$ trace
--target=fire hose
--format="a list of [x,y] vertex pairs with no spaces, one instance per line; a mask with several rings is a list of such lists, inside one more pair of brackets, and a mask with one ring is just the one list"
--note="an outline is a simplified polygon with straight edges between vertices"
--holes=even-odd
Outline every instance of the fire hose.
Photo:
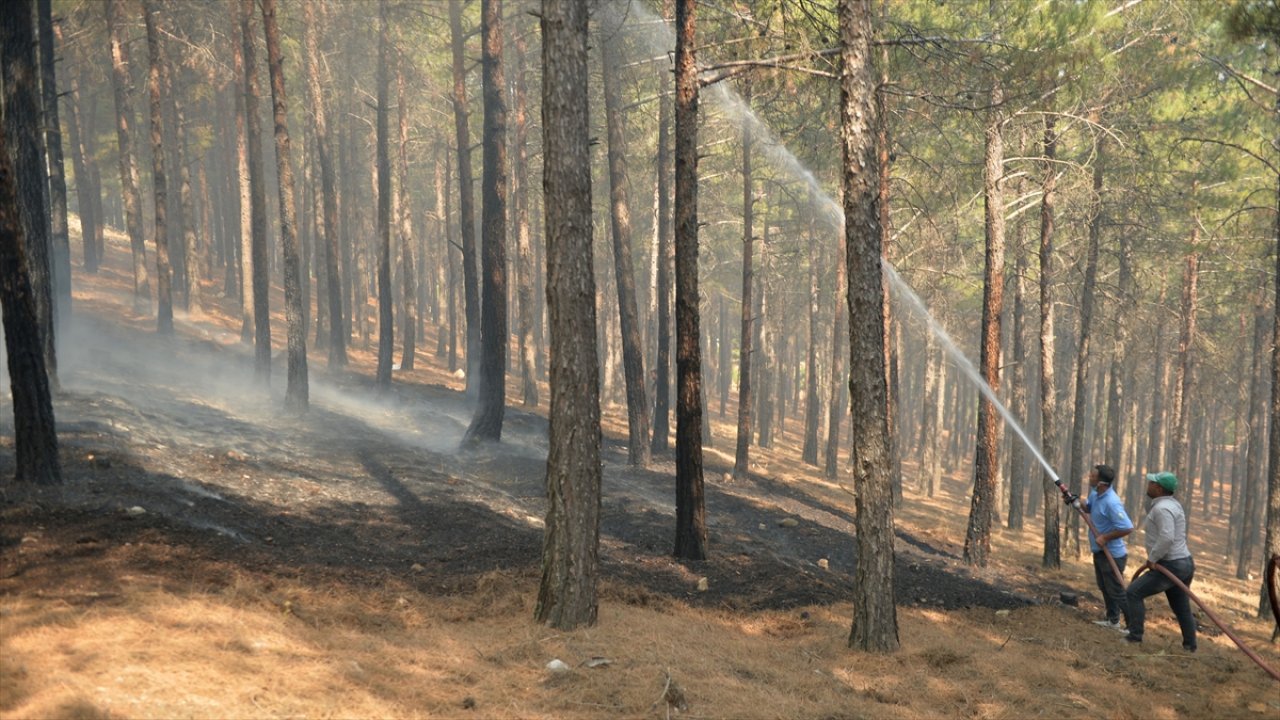
[[[1190,588],[1164,567],[1154,563],[1150,566],[1163,574],[1189,597],[1223,633],[1227,635],[1246,655],[1275,680],[1280,681],[1280,673],[1271,667],[1251,649],[1192,592]],[[1280,600],[1277,596],[1276,582],[1274,577],[1277,566],[1280,562],[1280,555],[1273,555],[1267,566],[1267,587],[1273,614],[1280,628]],[[1081,506],[1078,497],[1073,495],[1059,479],[1054,478],[1055,484],[1067,500],[1081,515],[1095,536],[1101,536],[1089,515]],[[1099,544],[1108,559],[1122,586],[1126,585],[1116,563],[1104,545]],[[1146,565],[1133,575],[1134,580],[1145,570]]]

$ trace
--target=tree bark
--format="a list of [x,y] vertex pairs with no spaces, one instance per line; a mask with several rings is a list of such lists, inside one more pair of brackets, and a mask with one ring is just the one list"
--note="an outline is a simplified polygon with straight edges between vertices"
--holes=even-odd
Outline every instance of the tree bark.
[[45,241],[44,235],[26,236],[16,181],[24,177],[24,185],[31,185],[30,166],[16,172],[11,161],[10,143],[21,157],[38,153],[38,112],[31,3],[27,0],[12,4],[0,16],[0,55],[3,59],[5,124],[0,131],[0,306],[3,310],[3,325],[14,418],[15,480],[43,485],[61,484],[55,418],[29,257],[27,246]]
[[502,0],[482,0],[482,33],[483,37],[482,84],[484,116],[482,199],[482,262],[481,350],[478,400],[471,424],[463,438],[464,445],[482,441],[498,442],[501,438],[505,409],[505,376],[508,341],[506,248],[507,180],[508,171],[505,84],[502,61]]
[[456,147],[458,162],[458,176],[461,247],[463,273],[464,308],[466,323],[466,356],[467,368],[466,381],[468,394],[474,394],[478,387],[480,351],[481,301],[477,278],[475,217],[468,114],[466,102],[465,77],[464,38],[461,23],[461,0],[449,0],[453,77],[452,101],[455,123]]
[[[983,382],[994,392],[998,391],[1000,378],[1000,359],[1001,319],[1003,311],[1005,235],[1004,204],[1004,156],[1002,135],[1003,111],[995,110],[987,125],[984,173],[985,225],[986,232],[984,286],[979,365]],[[989,559],[991,525],[998,511],[999,441],[999,418],[993,402],[984,396],[979,398],[972,502],[964,548],[964,560],[969,565],[985,567]],[[1000,80],[996,79],[991,88],[991,106],[998,108],[1003,104],[1003,90]]]
[[526,41],[524,32],[515,32],[514,37],[516,71],[514,81],[515,121],[514,136],[515,152],[512,179],[516,229],[516,261],[518,314],[517,319],[522,404],[527,408],[537,407],[539,400],[536,369],[534,330],[535,318],[534,284],[536,272],[530,234],[529,205],[529,174],[528,149]]
[[707,556],[707,532],[704,502],[702,454],[702,417],[703,411],[698,279],[697,171],[698,76],[695,55],[695,0],[676,0],[675,99],[675,269],[677,346],[676,479],[676,533],[674,556],[687,560],[704,560]]
[[309,404],[309,388],[306,349],[307,323],[303,305],[306,297],[302,284],[303,277],[297,229],[293,166],[290,138],[287,123],[287,99],[283,68],[283,56],[276,14],[276,0],[261,0],[272,92],[282,245],[288,364],[285,402],[288,409],[297,412],[304,412]]
[[[1254,297],[1255,313],[1252,345],[1254,349],[1249,376],[1249,389],[1247,449],[1243,479],[1237,557],[1236,578],[1242,580],[1258,569],[1253,562],[1254,547],[1257,543],[1264,500],[1263,494],[1274,483],[1262,477],[1266,461],[1263,436],[1263,427],[1266,421],[1265,377],[1264,354],[1267,348],[1267,335],[1274,321],[1265,310],[1265,279]],[[1262,557],[1263,564],[1270,558]],[[1277,470],[1269,469],[1273,475]]]
[[304,15],[304,62],[307,79],[308,94],[312,109],[317,158],[320,168],[323,211],[322,221],[318,223],[324,246],[329,338],[327,363],[330,368],[346,367],[347,363],[345,324],[343,318],[342,285],[339,269],[339,223],[336,181],[325,94],[320,81],[319,28],[314,18],[316,0],[306,0],[303,5]]
[[[1195,480],[1188,462],[1188,447],[1191,392],[1194,384],[1194,350],[1198,296],[1199,258],[1197,249],[1199,238],[1198,224],[1193,230],[1191,243],[1192,251],[1186,256],[1183,281],[1178,360],[1176,371],[1176,395],[1172,469],[1185,484],[1183,501],[1188,513],[1195,496]],[[1260,353],[1264,346],[1260,341],[1255,346]],[[1192,520],[1189,513],[1187,520]]]
[[148,85],[150,104],[150,137],[152,150],[154,213],[154,239],[156,252],[157,304],[157,333],[165,336],[173,334],[172,280],[169,256],[169,246],[167,222],[167,173],[165,153],[162,99],[168,90],[167,67],[165,63],[161,37],[157,27],[159,12],[154,0],[144,0],[143,4],[150,66],[148,78]]
[[835,479],[839,473],[840,430],[842,418],[847,410],[844,359],[846,354],[844,344],[848,334],[847,296],[848,290],[846,249],[843,243],[837,243],[836,254],[836,302],[834,306],[834,316],[832,340],[830,399],[828,410],[828,428],[826,450],[824,462],[824,478]]
[[399,225],[403,279],[402,284],[404,311],[401,321],[403,339],[401,369],[413,370],[415,362],[418,318],[416,272],[412,249],[413,237],[408,184],[408,144],[407,101],[405,92],[404,57],[400,52],[397,64],[397,74],[399,149],[398,189],[399,207]]
[[[755,282],[754,273],[754,191],[752,173],[752,155],[754,140],[750,119],[744,119],[742,126],[742,208],[743,224],[741,310],[739,362],[738,410],[734,468],[732,474],[735,479],[746,479],[749,475],[749,451],[751,443],[752,410],[752,362],[754,350],[753,286]],[[744,101],[750,102],[749,88],[744,94]]]
[[857,563],[854,580],[854,615],[848,646],[864,651],[888,653],[899,648],[894,588],[894,519],[885,363],[882,270],[882,256],[877,165],[875,88],[871,67],[871,14],[869,0],[843,0],[838,8],[841,42],[841,132],[843,151],[842,180],[848,284],[853,477],[855,490]]
[[601,499],[599,376],[596,342],[595,284],[592,269],[591,175],[589,148],[587,42],[588,14],[586,4],[572,0],[544,0],[541,17],[543,80],[542,124],[544,133],[543,187],[547,249],[547,294],[550,336],[550,398],[547,474],[548,503],[542,557],[542,575],[535,613],[536,620],[562,631],[596,623],[598,606],[596,590]]
[[379,318],[379,336],[375,383],[380,392],[388,392],[391,382],[394,344],[393,299],[392,295],[390,257],[391,253],[391,173],[389,156],[388,39],[387,0],[379,0],[379,40],[377,82],[376,134],[377,249],[377,283]]
[[675,249],[672,242],[670,177],[668,171],[670,163],[669,150],[669,128],[671,121],[671,106],[667,99],[668,86],[665,74],[661,81],[661,91],[659,99],[658,132],[656,156],[656,191],[658,195],[656,265],[656,357],[654,369],[654,400],[652,453],[667,451],[670,431],[670,389],[671,358],[670,353],[672,322],[671,313],[672,291],[671,284]]
[[72,307],[70,254],[69,242],[67,196],[62,138],[57,100],[58,96],[55,67],[54,28],[50,0],[37,0],[37,16],[40,82],[44,120],[44,145],[47,161],[51,243],[51,268],[53,283],[53,307],[57,324],[62,328],[71,315]]
[[[629,184],[627,175],[625,122],[622,113],[619,83],[622,64],[618,54],[618,38],[601,38],[604,101],[607,127],[611,220],[615,273],[617,288],[629,427],[628,456],[629,464],[634,467],[647,467],[651,458],[649,406],[646,396],[646,381],[632,257],[632,235],[629,201]],[[617,26],[608,28],[604,32],[617,32]]]
[[258,79],[253,24],[254,0],[240,0],[240,13],[244,83],[244,101],[250,220],[250,232],[247,238],[248,245],[242,283],[248,288],[251,283],[255,355],[255,376],[261,384],[269,384],[271,372],[271,342],[266,222],[265,176],[262,168],[261,123],[258,107]]
[[[1040,274],[1039,293],[1040,337],[1040,355],[1039,359],[1041,420],[1041,449],[1046,458],[1054,459],[1059,455],[1056,410],[1054,305],[1055,297],[1054,243],[1057,169],[1055,164],[1057,135],[1053,115],[1046,115],[1043,144],[1044,172],[1042,191],[1039,257]],[[1052,473],[1047,467],[1042,479],[1044,520],[1042,567],[1057,568],[1061,566],[1061,554],[1059,512],[1060,505],[1055,493]]]
[[[805,375],[805,407],[802,449],[802,462],[811,466],[818,466],[818,438],[821,410],[821,402],[819,395],[818,347],[821,343],[818,317],[819,301],[819,288],[818,267],[822,262],[817,246],[814,223],[810,219],[807,236],[808,266],[808,301],[807,305],[808,327],[808,342],[806,350]],[[815,194],[811,193],[810,203],[816,204]]]

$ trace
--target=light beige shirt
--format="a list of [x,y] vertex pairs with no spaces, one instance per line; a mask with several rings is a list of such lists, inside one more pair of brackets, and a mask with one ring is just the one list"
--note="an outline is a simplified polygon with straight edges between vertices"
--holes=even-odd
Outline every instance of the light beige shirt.
[[1145,525],[1145,542],[1148,562],[1157,562],[1191,557],[1186,541],[1186,519],[1184,509],[1173,496],[1162,496],[1151,501]]

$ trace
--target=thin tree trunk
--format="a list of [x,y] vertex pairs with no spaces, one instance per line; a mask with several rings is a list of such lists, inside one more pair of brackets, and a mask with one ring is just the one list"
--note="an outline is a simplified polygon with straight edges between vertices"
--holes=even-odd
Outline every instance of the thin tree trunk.
[[671,110],[667,97],[667,82],[664,75],[659,100],[658,133],[656,157],[656,181],[658,195],[656,263],[656,360],[654,370],[654,403],[652,453],[665,452],[668,447],[670,410],[671,338],[671,277],[674,259],[671,222],[671,190],[669,186],[669,130]]
[[836,243],[836,299],[833,325],[830,387],[830,400],[828,408],[828,426],[826,450],[824,461],[824,478],[835,479],[839,475],[840,428],[847,406],[845,401],[848,387],[844,365],[845,355],[844,344],[848,334],[847,294],[848,290],[846,248],[843,243]]
[[687,560],[704,560],[707,556],[707,533],[703,489],[702,441],[702,370],[701,366],[698,273],[697,185],[698,79],[695,55],[695,9],[693,0],[676,0],[675,105],[675,267],[677,340],[676,521],[675,557]]
[[539,403],[536,367],[534,333],[534,298],[535,268],[530,233],[528,185],[529,181],[528,146],[526,40],[523,32],[515,32],[514,39],[516,70],[514,81],[515,122],[514,135],[515,152],[512,179],[515,208],[516,238],[518,352],[520,367],[522,404],[527,408],[536,407]]
[[[1055,164],[1057,137],[1054,116],[1046,115],[1043,149],[1045,170],[1042,192],[1039,258],[1040,279],[1039,290],[1040,337],[1040,359],[1041,450],[1046,458],[1055,459],[1059,454],[1056,411],[1057,391],[1054,376],[1055,351],[1054,308],[1054,234],[1057,168]],[[1044,519],[1042,566],[1055,569],[1061,566],[1061,554],[1059,513],[1060,504],[1052,488],[1054,479],[1047,467],[1042,478]]]
[[[1267,348],[1267,337],[1273,318],[1268,316],[1265,305],[1265,279],[1259,292],[1253,296],[1255,308],[1252,361],[1249,373],[1248,443],[1242,487],[1240,525],[1236,573],[1236,579],[1246,579],[1258,569],[1253,562],[1254,547],[1257,543],[1261,521],[1264,490],[1268,490],[1273,483],[1269,481],[1264,482],[1262,476],[1266,461],[1266,445],[1263,438],[1266,411],[1264,354]],[[1270,558],[1262,557],[1263,564]]]
[[[813,221],[809,222],[807,237],[809,294],[807,306],[808,326],[808,342],[806,350],[807,355],[805,365],[806,382],[804,423],[802,449],[802,462],[813,467],[818,464],[818,436],[821,405],[818,390],[819,385],[818,352],[820,330],[818,321],[819,295],[818,267],[822,262],[818,252]],[[816,202],[816,198],[811,197],[811,202]]]
[[158,305],[157,332],[161,335],[173,335],[173,317],[171,276],[167,222],[167,180],[165,156],[162,98],[169,91],[166,65],[163,58],[164,54],[157,25],[157,8],[154,0],[143,0],[150,65],[148,84],[150,103],[150,136],[152,151],[154,210],[154,229],[155,237]]
[[482,207],[483,298],[481,308],[481,350],[478,400],[471,423],[463,438],[464,445],[482,441],[498,442],[501,438],[505,409],[505,376],[508,341],[506,250],[506,202],[508,163],[507,156],[505,83],[502,62],[501,0],[482,0],[482,34],[483,38],[482,85],[484,112]]
[[[1199,255],[1193,251],[1186,256],[1184,270],[1178,356],[1175,385],[1177,398],[1175,416],[1172,468],[1185,483],[1184,505],[1189,511],[1195,496],[1195,482],[1188,459],[1189,420],[1191,413],[1190,401],[1194,382],[1194,346],[1196,331],[1197,295],[1199,268]],[[1199,225],[1193,228],[1191,248],[1197,247],[1199,240]],[[1264,345],[1260,342],[1254,346],[1261,352]],[[1192,520],[1189,513],[1186,520]]]
[[[738,403],[738,409],[735,460],[732,476],[736,479],[745,479],[749,474],[749,451],[751,443],[752,405],[752,361],[754,349],[753,286],[755,282],[754,273],[754,193],[752,173],[752,155],[754,140],[750,119],[744,119],[742,126],[742,195],[743,237]],[[744,101],[749,102],[750,98],[749,85],[744,93]]]
[[597,583],[601,488],[599,383],[596,338],[595,284],[592,269],[591,185],[587,91],[587,4],[570,0],[544,0],[541,17],[543,80],[542,124],[544,131],[543,188],[547,245],[547,291],[550,332],[550,398],[547,474],[548,509],[545,523],[541,579],[535,613],[537,621],[562,630],[594,625],[598,616]]
[[621,66],[616,39],[601,38],[603,89],[607,127],[613,252],[617,290],[629,427],[628,456],[629,464],[635,467],[647,467],[651,458],[649,409],[646,395],[646,381],[632,257],[632,235],[628,194],[629,190],[626,162],[626,136],[619,89]]
[[328,354],[327,363],[330,368],[345,367],[347,363],[345,323],[343,319],[342,284],[339,269],[339,225],[336,178],[332,155],[325,95],[320,82],[319,28],[314,18],[316,0],[306,0],[303,5],[304,15],[304,62],[307,79],[308,96],[312,107],[317,159],[320,167],[323,212],[321,222],[317,223],[323,239],[325,262],[329,338],[327,344]]
[[[69,94],[67,100],[67,122],[75,180],[78,211],[82,235],[83,270],[89,274],[97,274],[100,261],[97,242],[102,233],[102,220],[93,197],[100,192],[98,183],[92,181],[90,168],[94,163],[86,142],[92,130],[81,130],[82,104],[77,73],[68,73],[69,83]],[[70,51],[63,39],[61,24],[53,28],[58,43]],[[83,119],[88,120],[90,116],[86,112]]]
[[252,302],[253,334],[255,350],[255,377],[264,385],[269,383],[271,372],[271,342],[266,224],[265,178],[262,163],[261,122],[258,110],[258,79],[253,24],[254,0],[240,0],[240,15],[244,80],[244,107],[248,178],[250,229],[244,265],[243,286],[252,288]]
[[[1001,320],[1003,305],[1005,225],[1004,217],[1002,111],[994,111],[986,129],[986,145],[984,175],[986,246],[982,324],[979,365],[983,381],[994,393],[999,389]],[[999,439],[999,419],[992,401],[983,396],[979,401],[972,501],[964,549],[964,560],[968,564],[985,568],[989,557],[991,525],[998,511]],[[999,108],[1004,100],[1001,82],[996,79],[991,89],[991,106]]]
[[404,69],[405,58],[401,52],[398,56],[397,71],[398,114],[399,126],[399,181],[398,185],[400,238],[403,280],[402,284],[404,311],[401,324],[403,339],[401,369],[412,370],[415,364],[418,318],[416,272],[412,249],[413,237],[408,184],[408,132]]
[[[1024,287],[1029,265],[1025,244],[1025,224],[1018,220],[1015,230],[1014,251],[1016,256],[1013,276],[1012,343],[1012,375],[1010,379],[1012,412],[1026,423],[1028,416],[1027,387],[1028,378],[1025,336],[1025,326],[1026,309],[1024,301]],[[1014,436],[1011,440],[1011,448],[1009,466],[1009,500],[1007,520],[1007,528],[1020,531],[1024,525],[1025,485],[1032,469],[1029,450],[1023,441]],[[1015,189],[1015,195],[1022,198],[1025,183],[1020,179]],[[1019,155],[1025,155],[1025,131],[1020,140]]]
[[452,100],[455,125],[459,196],[462,267],[466,329],[467,393],[473,395],[478,387],[480,352],[481,299],[477,279],[473,191],[468,116],[466,101],[465,78],[464,40],[461,22],[461,0],[449,0],[449,18],[452,42],[453,91]]
[[283,271],[287,333],[288,372],[285,401],[288,408],[296,412],[306,411],[309,403],[309,389],[306,344],[307,321],[303,306],[307,295],[301,283],[303,276],[297,230],[293,167],[290,139],[287,123],[287,99],[283,70],[283,56],[276,14],[276,0],[260,0],[262,8],[271,82],[282,241]]
[[61,329],[71,316],[72,304],[67,198],[63,150],[57,101],[58,96],[55,68],[54,30],[50,0],[38,0],[37,16],[40,82],[44,122],[44,146],[47,162],[51,242],[51,268],[53,283],[53,308],[56,322]]
[[379,0],[379,40],[377,82],[376,136],[377,248],[377,276],[379,323],[379,339],[375,381],[379,391],[386,392],[390,387],[392,371],[394,336],[390,258],[391,252],[391,175],[389,155],[388,36],[387,1]]

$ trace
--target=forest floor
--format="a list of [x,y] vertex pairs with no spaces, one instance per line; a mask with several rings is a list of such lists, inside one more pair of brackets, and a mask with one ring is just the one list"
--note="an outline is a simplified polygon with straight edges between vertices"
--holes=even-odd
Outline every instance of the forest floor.
[[[690,717],[750,718],[1277,717],[1280,688],[1203,618],[1200,652],[1186,655],[1163,597],[1150,599],[1148,642],[1134,648],[1092,621],[1102,616],[1089,562],[1069,556],[1061,570],[1041,569],[1039,518],[1018,531],[996,528],[990,566],[970,569],[960,560],[968,511],[968,477],[954,472],[934,499],[908,491],[898,512],[895,584],[902,649],[884,656],[848,650],[853,565],[852,495],[801,463],[792,424],[771,451],[759,450],[751,478],[730,482],[732,417],[713,414],[713,444],[704,457],[711,559],[688,564],[672,560],[674,471],[669,453],[642,471],[626,466],[624,413],[606,409],[599,625],[563,633],[533,623],[544,513],[545,413],[508,407],[502,444],[464,452],[457,447],[471,415],[461,381],[441,368],[430,336],[414,370],[397,372],[389,395],[374,391],[371,350],[358,341],[348,371],[328,373],[322,350],[311,349],[311,410],[299,418],[283,411],[284,353],[278,351],[270,390],[253,383],[253,358],[227,302],[176,318],[177,337],[159,339],[148,314],[133,311],[126,244],[112,234],[106,266],[96,277],[76,272],[75,318],[62,340],[57,412],[65,485],[51,491],[0,483],[0,718],[518,717],[523,718]],[[1223,553],[1224,522],[1215,516],[1195,523],[1196,592],[1274,667],[1280,667],[1280,648],[1268,642],[1271,624],[1255,618],[1258,579],[1239,581]],[[0,477],[13,477],[12,404],[0,397]],[[1059,602],[1062,591],[1080,595],[1076,608]],[[555,658],[569,665],[562,673],[546,669]]]

